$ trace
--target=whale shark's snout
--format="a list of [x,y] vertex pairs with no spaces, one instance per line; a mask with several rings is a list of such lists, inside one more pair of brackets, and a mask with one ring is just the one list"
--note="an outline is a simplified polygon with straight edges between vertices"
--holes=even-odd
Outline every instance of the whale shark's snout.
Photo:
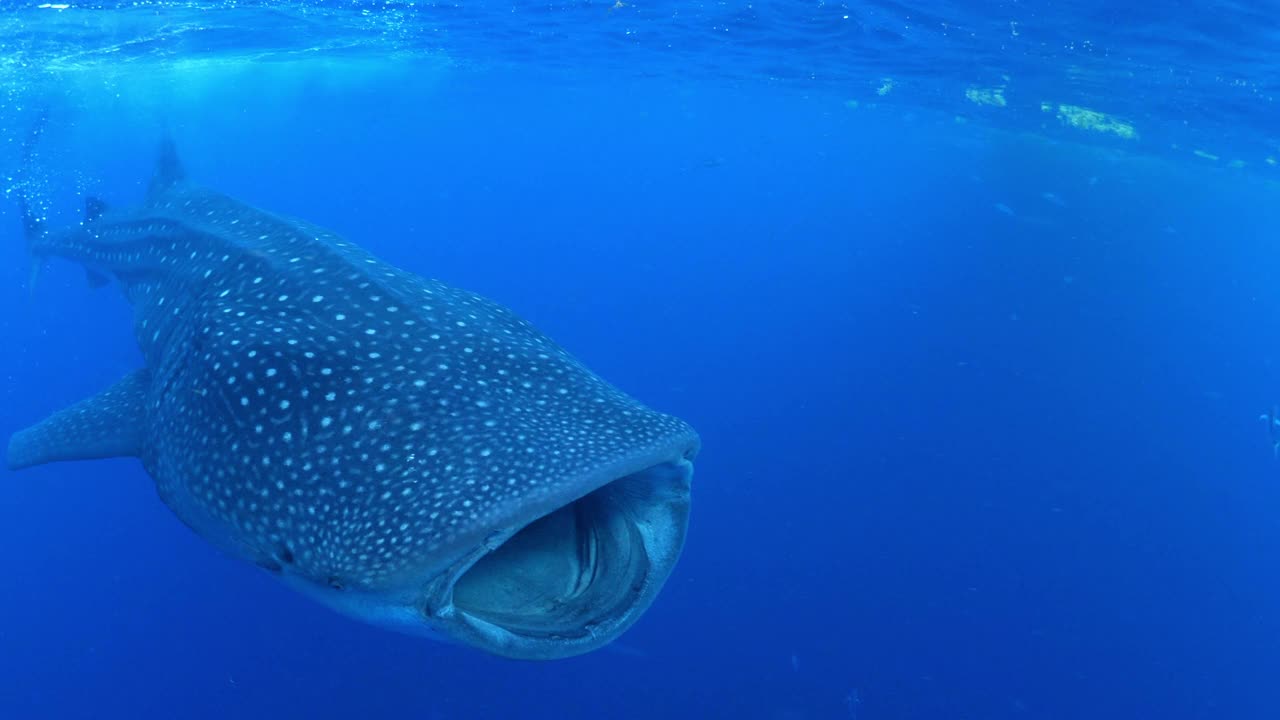
[[342,613],[399,631],[454,641],[509,658],[536,660],[564,658],[598,649],[621,635],[645,612],[674,568],[682,548],[688,524],[693,460],[699,449],[698,436],[687,427],[656,444],[606,461],[575,477],[561,478],[543,498],[482,514],[460,531],[448,549],[440,548],[432,565],[401,576],[394,584],[376,588],[333,588],[286,568],[281,571],[285,581]]
[[421,608],[429,624],[448,637],[501,655],[523,659],[554,659],[588,652],[609,642],[630,627],[649,606],[674,567],[685,539],[690,503],[690,483],[698,440],[687,436],[640,469],[609,467],[565,485],[586,492],[547,511],[530,513],[492,533],[428,586]]

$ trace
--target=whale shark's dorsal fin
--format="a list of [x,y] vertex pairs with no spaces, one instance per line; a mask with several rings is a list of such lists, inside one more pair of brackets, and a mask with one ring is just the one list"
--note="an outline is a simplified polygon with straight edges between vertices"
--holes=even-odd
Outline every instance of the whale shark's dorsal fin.
[[150,372],[143,368],[128,375],[107,390],[53,414],[41,422],[14,435],[9,444],[7,462],[12,470],[49,462],[139,455],[142,447],[146,392],[150,383]]
[[157,161],[148,191],[148,197],[154,197],[162,193],[185,180],[185,172],[182,165],[171,137],[166,133],[161,140]]

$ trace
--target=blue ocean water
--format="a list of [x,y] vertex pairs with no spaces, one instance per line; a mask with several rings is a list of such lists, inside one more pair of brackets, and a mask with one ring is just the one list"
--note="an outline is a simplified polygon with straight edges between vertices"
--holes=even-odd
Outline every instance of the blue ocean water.
[[[75,222],[89,194],[127,205],[144,194],[158,136],[169,129],[193,178],[252,204],[329,227],[397,266],[479,292],[516,310],[612,382],[652,406],[687,419],[702,435],[689,537],[680,564],[650,612],[614,646],[571,660],[528,664],[379,630],[336,615],[207,544],[174,518],[135,459],[52,465],[2,476],[0,542],[7,571],[0,603],[0,717],[9,718],[925,718],[1272,718],[1280,715],[1279,468],[1263,416],[1280,398],[1274,320],[1280,312],[1276,4],[1210,2],[1121,8],[1112,3],[536,2],[501,3],[7,3],[0,12],[0,168],[12,192],[27,130],[42,109],[50,119],[30,177],[52,220]],[[5,435],[99,390],[140,364],[127,303],[113,288],[90,289],[75,265],[50,262],[33,289],[13,196],[3,207],[0,292]]]

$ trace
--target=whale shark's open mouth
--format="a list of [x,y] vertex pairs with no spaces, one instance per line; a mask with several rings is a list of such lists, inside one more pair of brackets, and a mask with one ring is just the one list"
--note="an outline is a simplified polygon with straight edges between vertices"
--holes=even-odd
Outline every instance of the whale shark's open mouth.
[[588,652],[616,638],[644,612],[673,568],[683,543],[687,523],[692,464],[687,458],[658,464],[617,479],[523,526],[454,576],[451,605],[437,616],[447,634],[500,655],[524,659],[553,659]]

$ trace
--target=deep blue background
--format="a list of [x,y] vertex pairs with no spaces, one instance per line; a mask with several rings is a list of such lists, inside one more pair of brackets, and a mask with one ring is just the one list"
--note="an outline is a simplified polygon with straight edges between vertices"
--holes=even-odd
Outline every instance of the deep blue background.
[[[552,664],[514,663],[365,627],[323,610],[253,567],[219,555],[171,516],[134,460],[71,464],[0,475],[0,716],[7,718],[860,718],[1273,718],[1279,713],[1280,613],[1274,558],[1280,549],[1280,472],[1258,417],[1278,398],[1276,188],[1247,174],[958,124],[949,115],[863,107],[778,89],[580,75],[571,83],[509,71],[392,72],[282,83],[288,67],[183,94],[132,88],[135,103],[92,88],[55,100],[42,160],[59,213],[73,218],[84,190],[124,204],[140,198],[161,120],[171,127],[194,179],[263,207],[331,227],[397,265],[483,293],[515,309],[627,392],[690,421],[703,435],[690,537],[682,562],[653,609],[615,648]],[[17,221],[10,209],[0,251],[5,435],[112,382],[137,363],[126,306],[113,290],[89,291],[76,268],[52,262],[31,300]]]

